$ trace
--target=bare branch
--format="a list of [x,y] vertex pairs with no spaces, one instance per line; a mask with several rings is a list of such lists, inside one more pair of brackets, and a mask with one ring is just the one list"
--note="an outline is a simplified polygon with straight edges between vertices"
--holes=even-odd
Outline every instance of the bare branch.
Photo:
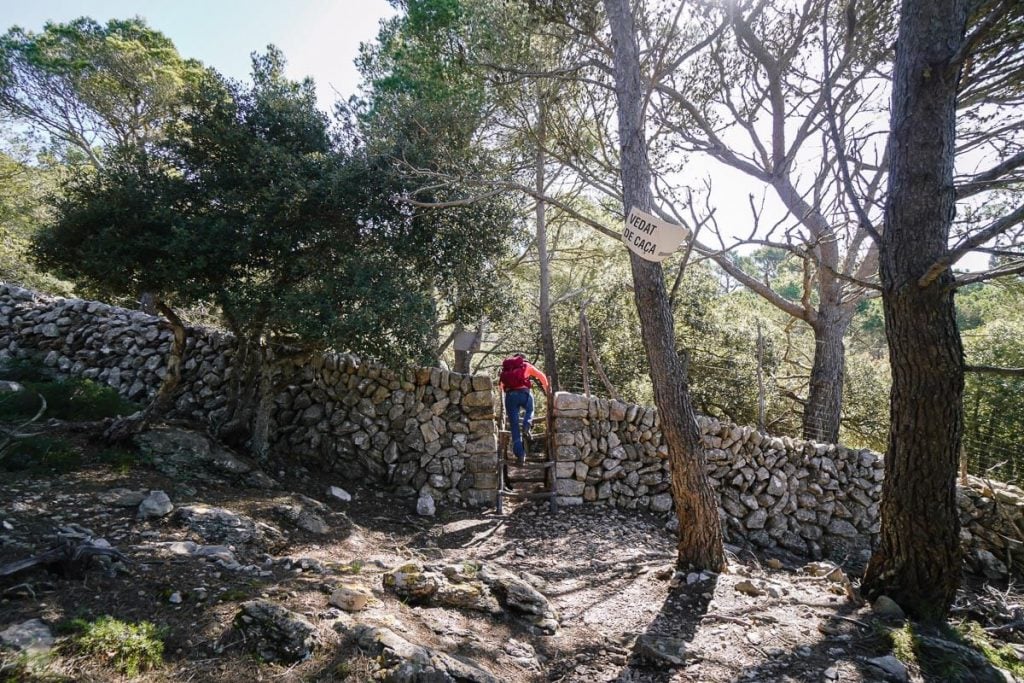
[[416,200],[410,197],[396,197],[397,201],[419,208],[428,208],[439,209],[468,206],[480,201],[499,195],[504,194],[507,190],[496,190],[476,196],[455,200],[439,202],[427,202]]
[[[828,11],[828,3],[826,9],[822,14],[822,43],[824,83],[823,90],[823,95],[826,105],[826,118],[835,149],[843,186],[853,207],[861,228],[873,237],[876,241],[880,241],[880,236],[866,212],[854,187],[848,164],[844,142],[837,125],[834,103],[831,95],[832,83],[832,73],[829,56],[829,46],[827,33]],[[847,46],[852,40],[852,35],[847,35]],[[854,8],[852,2],[849,7]]]
[[972,52],[976,45],[984,39],[990,32],[1014,7],[1018,0],[1001,0],[1003,1],[978,23],[972,32],[965,37],[959,48],[950,61],[949,69],[959,69]]
[[971,284],[996,279],[1007,276],[1020,274],[1024,273],[1024,260],[1020,260],[996,269],[964,275],[956,279],[954,284],[954,288],[959,288]]
[[697,251],[710,257],[725,271],[745,286],[764,298],[770,303],[792,317],[812,323],[817,316],[813,309],[809,311],[803,307],[781,296],[767,285],[746,272],[726,256],[717,251],[699,243],[695,239],[694,244]]
[[1024,151],[1021,151],[990,169],[981,173],[976,174],[964,183],[958,186],[956,190],[956,199],[961,200],[973,196],[979,193],[993,188],[993,186],[1001,181],[1007,173],[1024,167]]
[[960,243],[932,265],[918,281],[919,287],[927,287],[962,257],[976,247],[1002,234],[1019,223],[1024,222],[1024,204],[1013,211],[988,225]]
[[1016,368],[1000,367],[984,365],[965,365],[963,369],[967,372],[973,372],[981,374],[994,374],[1002,376],[1024,377],[1024,368]]

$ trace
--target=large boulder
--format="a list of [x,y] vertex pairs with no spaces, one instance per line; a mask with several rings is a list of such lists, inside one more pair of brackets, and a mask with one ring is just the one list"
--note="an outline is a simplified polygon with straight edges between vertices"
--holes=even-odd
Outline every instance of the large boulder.
[[557,614],[545,596],[533,587],[529,582],[507,570],[493,565],[482,565],[479,574],[481,579],[498,599],[503,607],[528,622],[535,631],[543,635],[552,635],[556,633],[559,625]]
[[271,478],[245,459],[233,453],[203,434],[191,430],[169,427],[160,427],[136,434],[132,439],[142,454],[150,459],[159,471],[175,479],[184,480],[217,477],[223,477],[253,488],[274,488],[278,485]]
[[298,528],[309,533],[320,535],[330,533],[330,526],[321,515],[308,507],[300,504],[296,505],[282,504],[274,507],[274,513],[281,518],[286,520]]
[[40,619],[36,618],[12,625],[0,632],[0,645],[15,650],[28,653],[39,653],[48,651],[54,645],[54,638],[48,626]]
[[265,547],[274,547],[283,540],[283,536],[278,529],[268,524],[254,520],[246,515],[223,508],[209,506],[201,504],[194,504],[178,508],[175,516],[178,521],[196,534],[205,542],[211,544],[234,545],[252,544]]
[[340,608],[348,612],[356,612],[364,609],[369,601],[372,597],[372,593],[364,587],[360,585],[352,583],[343,583],[335,588],[329,599],[329,604]]
[[265,660],[291,662],[307,659],[320,641],[314,626],[300,615],[272,602],[265,600],[253,600],[242,604],[235,618],[235,625],[244,635],[248,646]]
[[148,496],[139,503],[137,514],[138,519],[142,520],[146,519],[163,517],[167,515],[172,511],[174,507],[169,497],[164,491],[155,490],[150,492]]
[[440,572],[430,571],[421,564],[416,562],[411,562],[396,568],[383,576],[383,585],[405,601],[416,603],[428,603],[437,592],[444,581],[444,577]]
[[356,625],[351,632],[351,636],[362,650],[379,659],[382,666],[383,679],[393,683],[498,683],[499,679],[476,664],[433,649],[411,643],[387,628],[364,625]]
[[425,605],[474,610],[495,614],[505,610],[514,617],[527,622],[535,632],[545,635],[552,635],[558,630],[558,616],[546,598],[527,581],[511,572],[500,567],[470,561],[459,565],[426,565],[411,561],[384,575],[383,586],[405,601]]

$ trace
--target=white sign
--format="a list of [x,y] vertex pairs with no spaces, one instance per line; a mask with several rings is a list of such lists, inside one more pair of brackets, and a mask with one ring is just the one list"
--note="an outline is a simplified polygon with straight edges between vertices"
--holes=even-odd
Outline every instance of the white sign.
[[629,249],[646,260],[660,262],[676,251],[689,236],[689,231],[683,227],[660,219],[633,207],[626,218],[622,235],[622,239]]

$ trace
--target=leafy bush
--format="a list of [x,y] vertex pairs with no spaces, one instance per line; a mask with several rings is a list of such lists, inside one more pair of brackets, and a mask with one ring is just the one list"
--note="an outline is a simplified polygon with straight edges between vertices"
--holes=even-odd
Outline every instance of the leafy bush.
[[71,442],[59,437],[34,436],[16,441],[2,454],[2,463],[6,469],[19,470],[68,472],[79,468],[81,464],[82,454]]
[[143,462],[148,462],[148,460],[139,454],[122,448],[109,448],[99,452],[95,458],[100,462],[112,467],[122,474],[129,472],[133,466]]
[[53,380],[52,374],[43,366],[36,362],[24,359],[10,359],[0,366],[0,380],[4,380],[18,382],[44,382]]
[[80,618],[74,619],[62,625],[62,631],[73,633],[70,645],[76,651],[99,658],[125,676],[134,677],[143,671],[157,667],[162,663],[164,647],[163,639],[164,630],[149,622],[129,623],[105,615],[91,622]]
[[61,381],[11,380],[21,382],[26,390],[0,396],[0,421],[12,422],[29,418],[37,412],[40,406],[40,395],[46,400],[47,408],[44,417],[75,421],[90,421],[130,414],[138,409],[137,405],[124,399],[112,388],[84,378],[73,378]]
[[136,411],[138,407],[120,396],[113,388],[83,378],[75,378],[46,384],[29,384],[29,388],[37,391],[46,398],[48,405],[47,416],[65,420],[83,420],[87,421],[126,415]]

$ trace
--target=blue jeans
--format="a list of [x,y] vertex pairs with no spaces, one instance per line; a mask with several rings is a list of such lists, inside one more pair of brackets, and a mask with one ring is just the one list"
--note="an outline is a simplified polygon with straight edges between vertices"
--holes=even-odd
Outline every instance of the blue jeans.
[[[505,407],[510,427],[514,455],[520,459],[525,458],[525,450],[523,442],[523,433],[528,433],[532,425],[534,409],[534,402],[532,392],[528,388],[505,392]],[[525,411],[520,422],[520,411]]]

